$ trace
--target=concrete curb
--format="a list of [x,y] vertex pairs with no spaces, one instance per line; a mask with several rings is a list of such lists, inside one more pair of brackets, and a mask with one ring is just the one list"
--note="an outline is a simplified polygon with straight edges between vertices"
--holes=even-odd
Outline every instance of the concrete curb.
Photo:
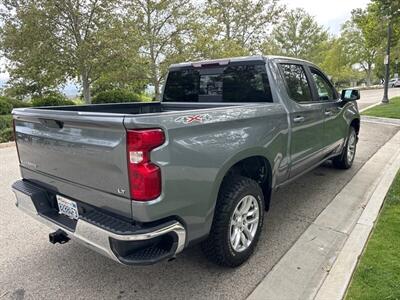
[[375,103],[360,110],[358,111],[361,113],[367,110],[380,104],[382,103],[380,102],[376,102],[378,103]]
[[[315,300],[335,299],[339,300],[344,298],[349,284],[356,266],[375,224],[387,193],[400,167],[400,151],[395,155],[388,165],[388,167],[371,197],[367,205],[350,235],[345,244],[327,277],[316,295]],[[396,133],[398,143],[400,145],[400,135]]]
[[386,118],[370,116],[362,115],[361,118],[362,121],[371,123],[382,124],[392,125],[396,126],[400,126],[400,119],[390,118]]
[[397,170],[400,166],[400,131],[369,159],[353,178],[320,214],[256,288],[247,299],[260,299],[289,300],[302,299],[342,299],[357,262],[370,233],[384,198]]

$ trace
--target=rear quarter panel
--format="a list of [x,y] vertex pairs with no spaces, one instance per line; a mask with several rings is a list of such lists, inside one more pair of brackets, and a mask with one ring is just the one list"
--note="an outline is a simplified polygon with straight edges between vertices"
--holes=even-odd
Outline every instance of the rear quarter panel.
[[[272,170],[274,181],[279,181],[286,178],[288,161],[287,152],[288,128],[286,112],[282,104],[274,103],[251,104],[235,107],[218,108],[209,110],[163,113],[162,116],[156,114],[143,117],[125,118],[125,124],[126,128],[151,127],[160,127],[165,130],[167,143],[151,152],[151,160],[161,167],[162,177],[162,193],[160,197],[148,203],[132,202],[132,213],[135,220],[146,222],[170,216],[174,216],[183,221],[187,228],[189,240],[194,240],[206,235],[209,231],[212,221],[214,209],[220,185],[228,169],[242,159],[254,156],[264,156],[270,163]],[[193,120],[193,116],[200,116]]]

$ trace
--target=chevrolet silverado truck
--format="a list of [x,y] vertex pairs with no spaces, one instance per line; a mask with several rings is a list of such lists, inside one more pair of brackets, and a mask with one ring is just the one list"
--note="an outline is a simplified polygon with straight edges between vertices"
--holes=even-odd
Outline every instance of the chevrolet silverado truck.
[[251,56],[171,65],[159,102],[30,108],[13,109],[15,137],[22,179],[12,185],[20,209],[53,229],[49,235],[50,243],[63,243],[74,239],[122,264],[143,265],[171,259],[187,247],[199,243],[210,260],[223,266],[235,267],[246,261],[254,251],[262,229],[264,215],[269,207],[271,196],[277,189],[328,160],[341,170],[350,168],[354,159],[360,126],[360,118],[356,102],[360,98],[358,90],[346,89],[339,95],[326,75],[315,65],[306,61],[286,57],[264,56]]

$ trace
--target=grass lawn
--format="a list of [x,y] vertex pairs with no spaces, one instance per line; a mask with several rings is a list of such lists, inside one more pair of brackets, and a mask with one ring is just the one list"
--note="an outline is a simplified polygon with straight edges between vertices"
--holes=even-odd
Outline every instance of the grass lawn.
[[400,97],[394,97],[389,100],[389,104],[380,104],[365,111],[361,113],[363,115],[379,117],[394,118],[399,118],[400,120]]
[[346,299],[375,300],[379,299],[392,300],[396,300],[400,299],[400,171],[396,177],[386,197],[384,205],[372,234],[368,242],[365,252],[361,258],[349,288]]

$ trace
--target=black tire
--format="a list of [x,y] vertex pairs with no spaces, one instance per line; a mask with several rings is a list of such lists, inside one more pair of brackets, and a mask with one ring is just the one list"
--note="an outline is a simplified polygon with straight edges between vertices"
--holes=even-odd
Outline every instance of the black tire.
[[[340,155],[333,158],[332,161],[335,167],[341,169],[350,169],[353,163],[356,151],[357,141],[358,138],[354,127],[352,125],[349,129],[349,133],[346,142],[345,146],[344,146],[341,154]],[[351,138],[353,134],[355,138],[354,147],[354,154],[350,157],[349,158],[348,151],[349,146],[350,148],[349,142]]]
[[[242,264],[251,256],[258,241],[263,224],[264,208],[264,199],[262,189],[256,181],[246,177],[234,177],[225,180],[220,192],[215,208],[214,217],[210,233],[207,239],[201,245],[204,253],[209,260],[219,265],[227,267],[236,267]],[[238,204],[246,196],[252,196],[257,200],[259,211],[258,226],[250,245],[244,250],[240,252],[235,251],[231,244],[230,238],[231,230],[231,218]]]

